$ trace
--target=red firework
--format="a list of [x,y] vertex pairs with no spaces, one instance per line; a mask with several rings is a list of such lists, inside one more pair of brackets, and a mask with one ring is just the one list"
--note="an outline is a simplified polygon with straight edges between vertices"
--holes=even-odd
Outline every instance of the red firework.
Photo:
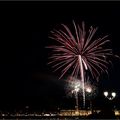
[[101,38],[94,39],[93,35],[94,36],[97,30],[97,28],[90,27],[89,31],[86,31],[85,28],[84,22],[82,23],[82,27],[81,27],[73,21],[74,29],[75,31],[72,33],[71,31],[66,25],[62,24],[63,30],[61,29],[57,29],[59,30],[53,29],[55,30],[51,31],[51,36],[49,36],[60,44],[58,45],[54,45],[47,47],[53,49],[53,53],[51,57],[50,56],[51,62],[48,63],[54,65],[52,66],[55,70],[55,71],[61,68],[62,68],[62,73],[60,77],[61,78],[71,67],[72,69],[71,77],[72,76],[76,77],[80,76],[80,79],[82,83],[83,97],[83,105],[85,108],[85,77],[85,70],[89,70],[93,77],[97,77],[100,76],[100,73],[103,72],[107,71],[108,62],[107,59],[109,56],[112,56],[112,49],[110,49],[105,45],[111,41],[107,39],[106,40],[107,36],[105,36]]
[[[54,29],[51,33],[50,38],[53,39],[59,43],[59,45],[54,45],[47,47],[53,49],[52,55],[50,58],[51,60],[52,61],[47,64],[53,64],[53,66],[52,67],[56,70],[54,71],[61,69],[62,67],[62,73],[60,77],[61,78],[71,67],[72,69],[71,77],[72,76],[78,76],[78,74],[82,74],[82,71],[85,70],[89,70],[93,77],[95,78],[99,76],[101,72],[106,72],[108,67],[108,63],[107,58],[110,56],[112,56],[112,49],[109,49],[106,44],[110,42],[111,41],[107,39],[107,35],[101,38],[93,39],[95,38],[93,38],[97,30],[97,28],[93,28],[92,25],[88,31],[85,31],[85,25],[83,21],[82,26],[83,27],[81,27],[73,21],[74,29],[73,33],[70,30],[66,25],[62,24],[61,24],[63,29],[57,29],[59,30]],[[73,34],[74,32],[76,34]]]

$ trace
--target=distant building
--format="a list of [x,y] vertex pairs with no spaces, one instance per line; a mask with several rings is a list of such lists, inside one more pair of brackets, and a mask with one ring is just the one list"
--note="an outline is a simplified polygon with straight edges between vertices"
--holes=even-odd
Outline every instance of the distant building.
[[[99,110],[92,110],[94,111],[90,110],[61,110],[59,115],[62,116],[87,116],[91,114],[92,114],[92,112],[100,113],[99,112],[101,111]],[[120,116],[120,110],[114,110],[116,116]]]

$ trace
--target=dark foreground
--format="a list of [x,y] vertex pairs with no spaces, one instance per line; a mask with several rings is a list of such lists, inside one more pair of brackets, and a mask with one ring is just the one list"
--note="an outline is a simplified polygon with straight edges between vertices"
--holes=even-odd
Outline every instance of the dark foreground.
[[111,120],[116,119],[120,119],[120,117],[118,116],[112,116],[112,118],[109,114],[109,117],[107,117],[103,115],[91,115],[89,116],[83,116],[85,117],[77,116],[46,116],[32,117],[27,116],[17,117],[7,117],[9,116],[5,117],[1,117],[0,119],[13,119],[11,120],[15,119],[19,120],[22,119],[20,120],[24,119],[24,120],[28,119],[32,120],[31,119],[47,120],[47,119],[50,120],[70,120],[77,119],[75,120],[84,119],[113,119]]

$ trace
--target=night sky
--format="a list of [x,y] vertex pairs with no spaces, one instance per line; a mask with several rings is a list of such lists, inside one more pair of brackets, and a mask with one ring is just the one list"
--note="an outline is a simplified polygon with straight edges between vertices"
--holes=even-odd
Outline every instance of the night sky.
[[[74,107],[74,100],[66,97],[64,89],[65,87],[65,83],[64,79],[58,80],[60,74],[59,72],[53,73],[51,67],[47,65],[48,59],[50,52],[45,46],[49,45],[53,42],[48,37],[49,32],[57,25],[63,23],[68,24],[72,24],[73,19],[79,23],[84,21],[88,28],[90,25],[99,26],[98,33],[100,35],[104,35],[109,34],[109,39],[111,39],[113,51],[120,56],[120,2],[0,2],[0,56],[1,60],[0,65],[0,109],[10,110],[15,108],[19,108],[21,109],[28,105],[32,108],[41,110],[46,109],[55,109],[61,106],[64,108],[70,108]],[[113,63],[113,67],[109,71],[109,80],[107,77],[103,77],[99,83],[99,91],[103,91],[105,89],[115,90],[118,95],[118,100],[120,97],[120,87],[119,89],[120,81],[120,61],[114,58]]]

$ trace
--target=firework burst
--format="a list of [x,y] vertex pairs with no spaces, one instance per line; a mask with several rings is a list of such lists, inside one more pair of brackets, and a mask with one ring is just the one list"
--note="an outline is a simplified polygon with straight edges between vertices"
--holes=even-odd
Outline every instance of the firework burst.
[[[66,95],[72,97],[74,95],[76,99],[78,99],[78,95],[81,96],[82,96],[82,82],[78,79],[74,77],[70,76],[69,76],[66,81],[65,90],[66,91]],[[92,84],[88,78],[85,82],[85,88],[84,86],[86,98],[87,100],[91,99],[90,100],[96,97],[97,93],[97,84],[96,86],[93,82]],[[78,104],[78,100],[76,100],[76,107]]]
[[72,33],[71,31],[66,25],[62,24],[61,23],[62,28],[60,29],[55,29],[52,31],[51,32],[50,38],[58,42],[58,45],[52,45],[47,48],[52,48],[53,52],[52,56],[50,57],[51,61],[49,62],[55,70],[55,71],[61,69],[61,73],[60,78],[63,77],[66,72],[71,71],[71,76],[75,76],[77,79],[77,77],[81,80],[82,84],[83,96],[83,104],[85,107],[85,84],[84,86],[85,78],[85,71],[88,69],[93,77],[94,78],[99,77],[102,72],[106,72],[108,68],[108,57],[112,56],[112,49],[108,48],[107,44],[111,41],[106,38],[108,37],[107,35],[103,37],[99,38],[95,38],[94,36],[97,30],[97,28],[93,28],[92,25],[88,31],[85,30],[85,25],[83,21],[81,26],[77,24],[73,21],[73,26],[74,30]]
[[[66,94],[71,97],[74,93],[75,95],[76,90],[78,92],[81,97],[82,93],[82,82],[78,79],[74,77],[70,76],[69,76],[66,81],[65,90],[66,90]],[[88,99],[92,97],[95,97],[97,93],[97,84],[96,86],[93,82],[92,84],[89,79],[85,81],[85,87],[84,87],[86,94],[86,96]]]

